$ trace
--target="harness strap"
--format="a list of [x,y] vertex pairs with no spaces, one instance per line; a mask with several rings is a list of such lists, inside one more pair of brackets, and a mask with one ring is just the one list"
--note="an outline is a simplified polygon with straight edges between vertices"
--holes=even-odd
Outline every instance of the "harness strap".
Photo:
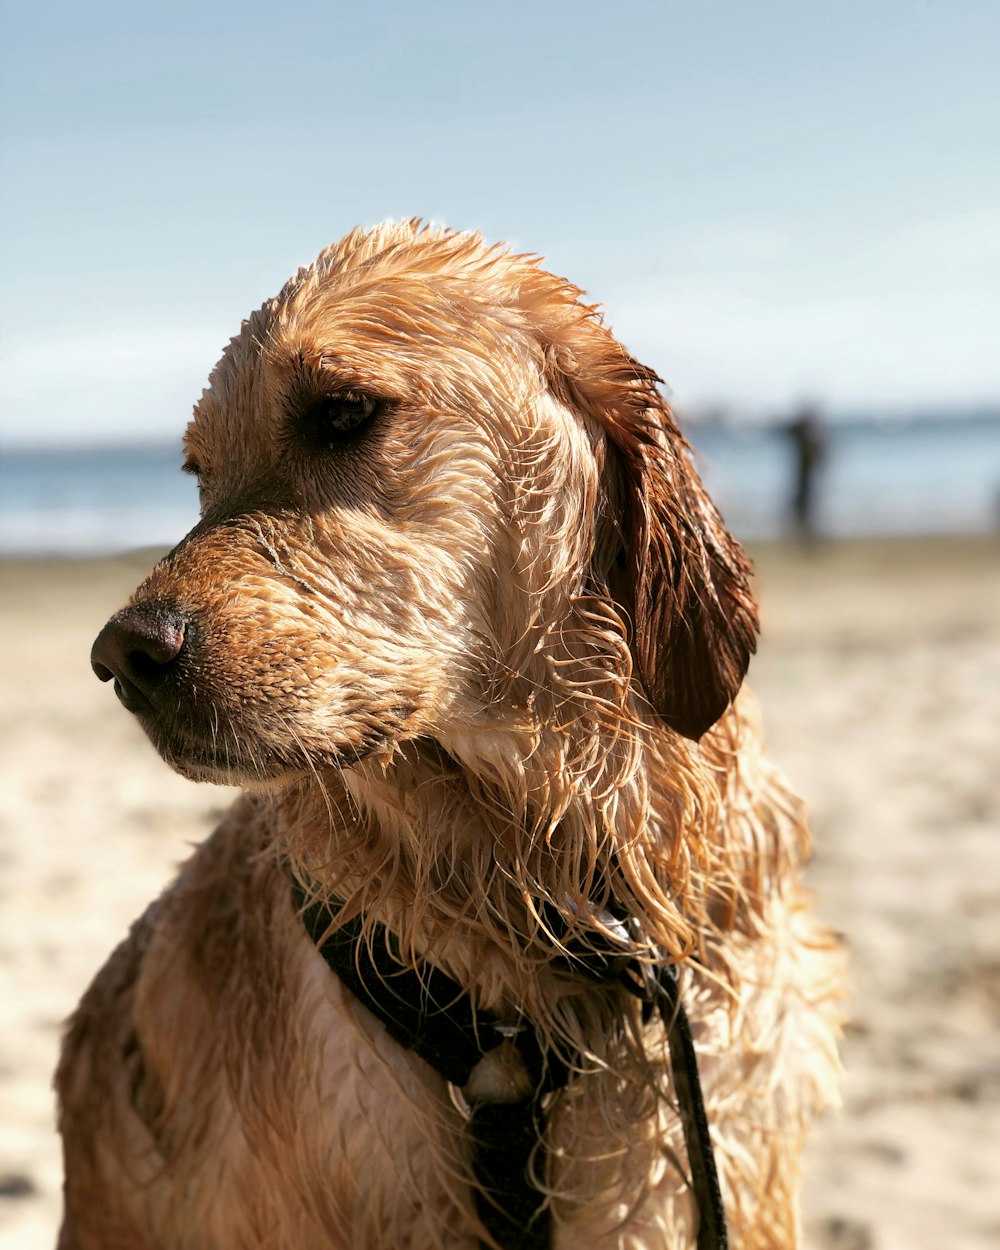
[[478,1185],[476,1196],[477,1215],[494,1242],[505,1250],[551,1250],[551,1214],[537,1188],[531,1184],[532,1162],[544,1175],[545,1158],[542,1145],[545,1122],[539,1098],[530,1098],[514,1103],[473,1103],[468,1128],[473,1145],[473,1169]]
[[569,1070],[555,1055],[543,1052],[533,1029],[512,1031],[488,1011],[475,1008],[470,996],[447,974],[428,963],[415,968],[401,964],[396,937],[379,923],[370,927],[369,941],[362,940],[362,919],[351,919],[330,930],[341,909],[338,900],[312,900],[292,874],[292,897],[311,941],[343,985],[383,1024],[395,1041],[431,1065],[448,1082],[462,1089],[482,1057],[506,1042],[515,1044],[531,1080],[532,1094],[510,1104],[471,1100],[467,1128],[477,1186],[477,1215],[493,1242],[506,1250],[549,1250],[551,1243],[551,1216],[543,1197],[531,1182],[532,1165],[540,1175],[545,1175],[543,1096],[567,1083]]
[[[506,1041],[515,1045],[534,1086],[531,1095],[514,1102],[471,1100],[468,1130],[477,1185],[477,1214],[493,1243],[505,1250],[550,1250],[552,1216],[531,1175],[545,1176],[543,1097],[568,1083],[569,1068],[550,1051],[542,1051],[535,1029],[506,1026],[491,1013],[477,1008],[459,983],[431,964],[410,967],[401,963],[397,938],[381,924],[368,926],[369,938],[362,941],[363,921],[358,917],[334,926],[342,906],[337,899],[312,899],[289,870],[294,904],[315,947],[341,982],[382,1024],[399,1045],[417,1054],[453,1085],[463,1088],[483,1057]],[[573,956],[568,962],[597,981],[617,981],[659,1010],[667,1032],[672,1070],[699,1216],[697,1250],[728,1250],[724,1213],[689,1022],[678,995],[676,968],[664,962],[645,981],[636,962],[605,951]]]
[[383,1023],[390,1035],[402,1047],[413,1050],[451,1083],[463,1087],[483,1054],[503,1039],[492,1031],[496,1022],[487,1012],[473,1011],[472,1001],[459,984],[435,966],[424,964],[418,969],[401,964],[396,938],[381,925],[370,926],[370,940],[362,941],[363,923],[359,916],[332,928],[342,907],[338,900],[310,900],[300,883],[292,877],[293,900],[310,938],[346,988]]

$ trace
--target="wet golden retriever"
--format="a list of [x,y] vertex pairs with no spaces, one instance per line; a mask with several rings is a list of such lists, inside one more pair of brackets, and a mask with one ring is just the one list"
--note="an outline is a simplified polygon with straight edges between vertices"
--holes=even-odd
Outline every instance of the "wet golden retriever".
[[481,1239],[463,1099],[428,1063],[402,1047],[330,971],[304,928],[289,887],[290,873],[341,903],[369,937],[386,925],[404,961],[431,963],[457,980],[479,1010],[524,1027],[573,1068],[565,1088],[548,1095],[534,1165],[556,1248],[693,1247],[698,1220],[663,1029],[622,986],[582,976],[564,956],[569,942],[606,941],[609,913],[675,965],[692,1025],[733,1246],[763,1250],[796,1245],[802,1129],[814,1109],[836,1096],[836,955],[796,884],[808,842],[800,805],[765,761],[750,695],[738,695],[757,632],[748,565],[705,493],[651,370],[632,359],[573,285],[475,236],[403,223],[350,233],[244,322],[213,372],[186,434],[187,469],[198,477],[202,518],[99,635],[92,660],[171,766],[192,779],[240,783],[247,792],[108,961],[70,1022],[57,1079],[66,1165],[64,1250],[258,1247],[276,1250],[472,1247]]

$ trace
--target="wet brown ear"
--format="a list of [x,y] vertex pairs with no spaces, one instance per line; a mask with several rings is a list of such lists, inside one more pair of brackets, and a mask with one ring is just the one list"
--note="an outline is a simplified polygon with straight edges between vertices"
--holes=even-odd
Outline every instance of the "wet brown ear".
[[759,618],[751,587],[751,567],[737,541],[729,534],[697,475],[688,447],[657,387],[657,376],[633,360],[615,343],[618,352],[604,353],[600,377],[579,368],[562,375],[571,400],[599,421],[606,435],[605,474],[610,522],[620,531],[616,556],[610,560],[607,539],[597,543],[606,552],[597,575],[631,620],[630,644],[636,668],[652,706],[674,730],[696,741],[721,717],[741,686],[756,645]]
[[528,262],[520,269],[515,303],[536,337],[547,385],[555,397],[580,413],[590,428],[597,454],[603,459],[605,481],[604,516],[598,519],[592,563],[593,581],[622,607],[631,627],[630,645],[636,672],[653,707],[674,730],[696,741],[719,719],[740,688],[756,644],[758,621],[749,562],[726,528],[699,479],[686,444],[658,388],[658,375],[631,358],[605,325],[597,308],[584,303],[582,290]]
[[653,706],[671,727],[690,739],[699,739],[722,715],[739,690],[756,646],[758,616],[750,585],[751,569],[739,545],[729,534],[700,481],[683,439],[665,406],[647,410],[642,427],[609,430],[624,474],[623,538],[624,575],[616,592],[633,619],[631,646],[641,679]]

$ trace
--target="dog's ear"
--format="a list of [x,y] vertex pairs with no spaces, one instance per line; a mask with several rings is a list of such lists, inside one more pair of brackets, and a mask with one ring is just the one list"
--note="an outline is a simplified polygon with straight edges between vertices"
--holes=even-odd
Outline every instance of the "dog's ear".
[[605,515],[595,545],[595,577],[621,606],[630,622],[632,658],[651,704],[667,724],[686,737],[697,740],[719,719],[739,690],[756,645],[758,617],[751,587],[751,567],[740,546],[726,529],[697,474],[688,446],[658,388],[658,376],[629,357],[608,333],[600,353],[559,352],[559,386],[570,403],[596,421],[604,434]]

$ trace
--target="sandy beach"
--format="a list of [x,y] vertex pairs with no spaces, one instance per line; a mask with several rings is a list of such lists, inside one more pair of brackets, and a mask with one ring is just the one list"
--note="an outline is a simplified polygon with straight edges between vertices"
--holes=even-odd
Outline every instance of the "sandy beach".
[[[1000,1240],[1000,540],[986,537],[834,543],[807,553],[779,543],[755,548],[765,633],[750,679],[761,700],[772,755],[810,804],[817,853],[808,877],[820,913],[846,936],[851,954],[843,1111],[822,1121],[811,1142],[804,1212],[809,1250],[985,1250]],[[52,1247],[59,1221],[61,1168],[50,1085],[63,1020],[106,955],[230,799],[230,791],[184,782],[162,764],[133,720],[88,670],[90,641],[152,561],[149,553],[102,560],[0,562],[3,693],[0,752],[0,1244],[21,1250]]]

